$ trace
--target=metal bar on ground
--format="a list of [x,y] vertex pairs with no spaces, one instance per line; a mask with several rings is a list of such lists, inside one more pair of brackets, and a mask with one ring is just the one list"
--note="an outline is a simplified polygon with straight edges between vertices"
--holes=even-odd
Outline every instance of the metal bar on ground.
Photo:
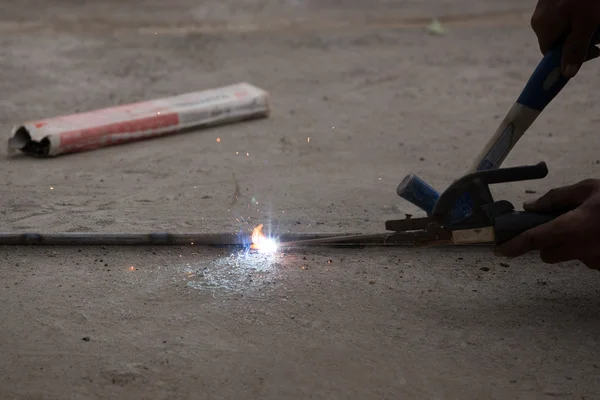
[[[0,233],[0,245],[139,245],[183,245],[206,246],[249,246],[252,242],[249,234],[216,233],[212,234],[202,233],[170,233],[166,232],[154,233],[111,233],[70,232],[66,233]],[[356,238],[358,234],[348,233],[325,234],[321,233],[286,233],[278,236],[278,240],[283,243],[290,242],[298,244],[304,241],[319,240],[330,238],[335,238],[334,242],[347,237],[352,237]]]

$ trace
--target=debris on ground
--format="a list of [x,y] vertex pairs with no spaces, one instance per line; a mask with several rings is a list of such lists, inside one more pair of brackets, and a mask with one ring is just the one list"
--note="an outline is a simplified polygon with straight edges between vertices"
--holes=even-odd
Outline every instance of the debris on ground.
[[429,33],[435,35],[444,35],[448,32],[447,31],[443,26],[440,21],[436,18],[434,18],[430,24],[426,28]]

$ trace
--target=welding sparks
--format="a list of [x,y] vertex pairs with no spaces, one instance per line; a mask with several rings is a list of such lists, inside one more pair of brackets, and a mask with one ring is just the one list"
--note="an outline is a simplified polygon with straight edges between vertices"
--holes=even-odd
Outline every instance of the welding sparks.
[[262,232],[263,224],[261,224],[255,228],[254,228],[251,236],[252,242],[251,249],[257,250],[264,253],[272,253],[278,250],[278,246],[277,241],[273,239],[269,238]]

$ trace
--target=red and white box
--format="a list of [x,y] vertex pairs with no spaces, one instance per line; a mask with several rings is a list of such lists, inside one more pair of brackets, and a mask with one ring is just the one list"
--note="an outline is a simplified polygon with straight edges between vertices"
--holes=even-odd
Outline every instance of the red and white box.
[[109,146],[166,135],[197,128],[235,122],[248,119],[268,117],[270,112],[268,92],[247,83],[240,83],[231,86],[189,93],[171,97],[119,106],[25,123],[14,127],[8,142],[9,153],[21,152],[28,155],[40,157],[50,157],[68,153],[87,151]]

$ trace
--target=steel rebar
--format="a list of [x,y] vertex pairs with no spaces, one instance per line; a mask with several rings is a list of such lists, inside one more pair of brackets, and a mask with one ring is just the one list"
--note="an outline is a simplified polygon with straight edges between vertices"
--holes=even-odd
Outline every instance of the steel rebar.
[[[84,232],[68,232],[66,233],[0,233],[0,245],[137,245],[183,245],[206,246],[249,246],[252,242],[249,234],[216,233],[211,234],[203,233],[170,233],[166,232],[154,233],[106,233]],[[328,239],[333,239],[326,243],[320,242],[312,242],[312,245],[325,244],[332,244],[346,237],[352,237],[355,245],[357,234],[347,233],[326,234],[322,233],[288,233],[277,236],[277,240],[282,243],[292,243],[297,246],[304,241],[310,241]]]

